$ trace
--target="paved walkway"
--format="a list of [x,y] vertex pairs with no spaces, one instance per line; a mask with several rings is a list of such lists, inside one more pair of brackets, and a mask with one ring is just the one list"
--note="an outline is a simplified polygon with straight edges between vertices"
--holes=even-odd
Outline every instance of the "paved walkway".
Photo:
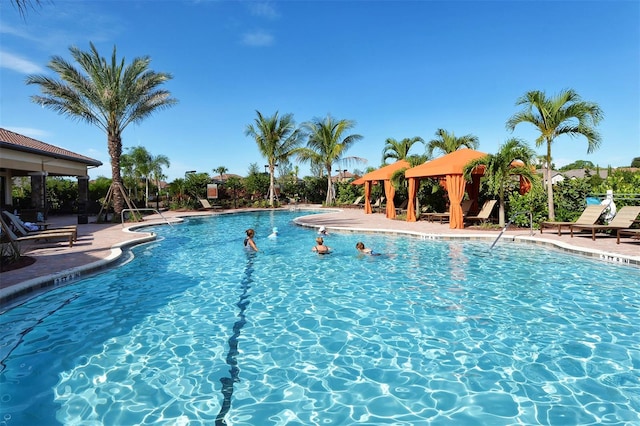
[[[144,226],[165,222],[159,215],[146,216],[144,222],[131,225],[93,223],[78,225],[78,241],[71,248],[65,243],[31,243],[23,247],[23,254],[37,259],[33,265],[0,274],[0,306],[38,289],[61,284],[110,265],[120,257],[125,247],[155,239],[155,234],[144,231]],[[387,231],[386,232],[419,234],[431,238],[440,238],[484,239],[493,242],[501,231],[472,229],[456,230],[449,229],[449,225],[423,221],[413,223],[397,220],[389,220],[382,214],[365,215],[361,209],[347,209],[337,211],[328,209],[326,213],[305,216],[297,220],[299,225],[314,227],[325,226],[330,230],[355,230],[367,232]],[[540,244],[553,244],[563,250],[576,252],[602,260],[633,264],[640,267],[640,241],[625,238],[621,244],[616,244],[616,238],[600,236],[593,241],[587,233],[571,238],[567,232],[560,236],[551,229],[542,234],[537,230],[532,236],[530,230],[507,230],[501,238]],[[170,220],[178,220],[182,217],[215,215],[233,212],[233,210],[211,212],[164,212],[163,216]],[[53,226],[75,224],[77,220],[75,216],[50,217]]]

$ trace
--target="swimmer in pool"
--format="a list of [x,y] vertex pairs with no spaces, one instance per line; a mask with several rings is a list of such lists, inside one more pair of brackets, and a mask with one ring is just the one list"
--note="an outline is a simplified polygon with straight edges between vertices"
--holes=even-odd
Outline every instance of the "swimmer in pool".
[[259,250],[258,249],[253,239],[255,235],[255,231],[254,230],[250,228],[245,231],[246,233],[246,237],[244,240],[244,245],[246,249],[249,249],[257,252]]
[[379,253],[375,253],[372,249],[368,248],[366,248],[363,242],[357,242],[356,247],[356,249],[360,252],[358,253],[375,256],[380,255]]
[[331,248],[325,245],[322,237],[317,237],[316,240],[316,246],[312,247],[312,251],[316,252],[319,254],[326,254],[330,253],[331,249]]

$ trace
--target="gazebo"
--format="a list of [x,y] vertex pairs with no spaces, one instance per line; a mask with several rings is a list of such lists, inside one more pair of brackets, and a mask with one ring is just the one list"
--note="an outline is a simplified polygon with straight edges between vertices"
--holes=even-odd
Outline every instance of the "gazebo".
[[385,197],[387,201],[386,206],[386,217],[392,219],[396,217],[396,212],[393,200],[395,193],[395,189],[391,182],[391,178],[395,172],[402,169],[406,169],[411,167],[409,163],[405,160],[400,160],[392,164],[384,166],[379,169],[375,170],[364,175],[360,178],[352,182],[352,184],[357,185],[364,184],[365,200],[364,211],[365,209],[365,214],[371,214],[372,210],[370,197],[371,195],[371,184],[375,182],[384,181]]
[[[463,214],[461,204],[467,184],[463,176],[463,168],[471,161],[486,156],[486,153],[470,149],[461,149],[405,171],[405,176],[408,180],[408,187],[409,197],[407,209],[407,221],[413,222],[417,220],[415,209],[415,199],[420,178],[440,178],[449,196],[450,229],[460,229],[464,228]],[[478,197],[480,177],[484,174],[484,167],[478,167],[472,174],[472,181],[467,190],[476,207]]]

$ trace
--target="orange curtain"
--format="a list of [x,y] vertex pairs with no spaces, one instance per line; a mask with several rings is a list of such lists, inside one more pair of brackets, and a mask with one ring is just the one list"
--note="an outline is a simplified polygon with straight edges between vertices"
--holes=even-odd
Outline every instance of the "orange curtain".
[[407,212],[407,216],[406,221],[413,222],[417,222],[416,213],[415,200],[417,193],[417,178],[408,178],[408,197]]
[[464,229],[464,219],[461,204],[464,194],[465,185],[466,183],[462,175],[446,175],[446,182],[450,203],[450,223],[449,227],[452,229]]
[[372,214],[372,209],[370,200],[371,194],[371,181],[365,181],[365,207],[364,205],[365,214]]
[[519,192],[522,196],[523,195],[529,192],[531,188],[531,182],[527,179],[520,175],[519,182]]
[[387,200],[386,207],[386,217],[393,220],[396,216],[395,206],[394,204],[395,188],[390,180],[385,180],[384,183],[385,192],[385,196]]

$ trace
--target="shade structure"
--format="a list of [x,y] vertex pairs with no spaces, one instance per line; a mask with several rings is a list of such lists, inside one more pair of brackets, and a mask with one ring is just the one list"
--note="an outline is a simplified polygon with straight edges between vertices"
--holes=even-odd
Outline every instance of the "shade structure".
[[352,183],[355,184],[365,184],[365,214],[371,214],[372,212],[370,196],[370,187],[371,183],[380,181],[384,182],[385,193],[385,197],[387,201],[386,212],[386,217],[391,219],[395,218],[395,206],[393,200],[395,193],[395,188],[391,185],[390,180],[394,173],[402,169],[406,169],[411,167],[409,163],[405,160],[400,160],[392,164],[387,165],[366,174]]
[[[449,209],[450,217],[449,227],[453,229],[460,229],[464,227],[463,214],[461,206],[461,202],[465,191],[465,182],[463,178],[463,172],[464,168],[469,162],[487,155],[486,153],[470,149],[461,149],[454,152],[423,164],[409,169],[405,171],[405,176],[409,181],[409,196],[407,221],[416,221],[415,208],[415,199],[418,187],[418,182],[420,178],[430,178],[439,177],[444,179],[449,197],[450,205]],[[472,174],[479,175],[484,174],[484,167],[480,167]],[[479,179],[474,179],[475,182],[479,183]]]

